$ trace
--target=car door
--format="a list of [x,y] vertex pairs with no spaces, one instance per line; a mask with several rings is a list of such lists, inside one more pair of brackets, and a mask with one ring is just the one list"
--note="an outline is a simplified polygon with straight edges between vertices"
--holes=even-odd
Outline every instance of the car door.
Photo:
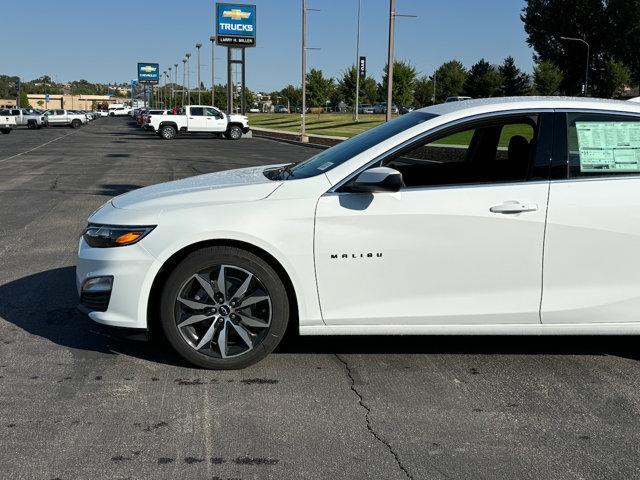
[[318,292],[324,320],[328,324],[377,325],[538,324],[541,297],[543,240],[548,192],[548,167],[550,155],[553,113],[511,116],[474,121],[417,142],[372,164],[393,167],[402,173],[405,185],[398,193],[350,193],[346,185],[321,197],[317,205],[315,247]]
[[227,125],[227,121],[223,113],[215,108],[211,107],[205,107],[205,116],[207,124],[207,130],[217,132],[225,132]]
[[188,126],[188,130],[194,132],[207,132],[207,121],[205,116],[203,107],[189,107]]
[[543,292],[541,317],[544,324],[617,323],[640,322],[640,207],[640,116],[627,114],[618,115],[589,112],[559,114],[554,155],[554,173],[550,188],[549,210],[545,246]]
[[56,125],[56,124],[60,124],[65,122],[65,119],[64,110],[50,110],[48,115],[49,119],[49,123]]

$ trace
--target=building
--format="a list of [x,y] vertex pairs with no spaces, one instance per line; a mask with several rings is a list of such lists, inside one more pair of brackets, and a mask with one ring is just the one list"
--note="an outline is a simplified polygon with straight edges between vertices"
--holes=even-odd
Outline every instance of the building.
[[77,95],[55,94],[49,94],[47,100],[44,94],[26,94],[32,108],[50,109],[89,110],[101,107],[105,107],[110,104],[115,103],[124,103],[130,99],[123,97],[119,97],[104,95]]

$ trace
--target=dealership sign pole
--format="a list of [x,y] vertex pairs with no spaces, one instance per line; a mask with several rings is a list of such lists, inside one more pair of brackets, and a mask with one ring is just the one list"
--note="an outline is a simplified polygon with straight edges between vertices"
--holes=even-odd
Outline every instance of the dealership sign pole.
[[[245,48],[256,47],[256,5],[241,4],[215,3],[216,41],[218,45],[227,47],[227,114],[233,113],[233,89],[232,72],[233,64],[241,64],[242,72],[241,99],[241,111],[244,115],[246,109],[245,100]],[[241,60],[233,60],[233,49],[241,49]]]

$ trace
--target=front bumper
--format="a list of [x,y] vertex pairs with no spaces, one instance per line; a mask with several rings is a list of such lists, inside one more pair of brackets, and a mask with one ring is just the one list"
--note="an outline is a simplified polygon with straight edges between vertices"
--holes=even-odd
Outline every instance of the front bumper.
[[[76,278],[78,292],[81,299],[80,310],[88,315],[90,319],[108,326],[141,329],[147,329],[147,306],[150,288],[154,277],[160,266],[156,259],[139,244],[114,248],[90,248],[81,237],[79,245]],[[86,281],[97,277],[113,277],[110,291],[97,294],[81,290]]]

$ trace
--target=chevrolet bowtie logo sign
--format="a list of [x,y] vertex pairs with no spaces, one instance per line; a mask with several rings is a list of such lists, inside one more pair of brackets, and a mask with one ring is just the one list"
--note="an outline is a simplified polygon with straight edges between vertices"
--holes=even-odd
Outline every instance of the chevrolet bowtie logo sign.
[[158,69],[155,67],[149,66],[145,66],[140,69],[140,70],[144,72],[154,72]]
[[233,9],[231,10],[223,11],[222,16],[226,18],[230,18],[234,20],[241,20],[250,18],[251,12],[244,12],[238,9]]

